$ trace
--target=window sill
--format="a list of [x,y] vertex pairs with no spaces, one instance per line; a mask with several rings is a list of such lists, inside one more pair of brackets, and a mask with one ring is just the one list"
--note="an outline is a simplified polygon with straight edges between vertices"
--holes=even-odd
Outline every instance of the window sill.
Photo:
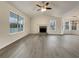
[[21,31],[21,32],[9,33],[9,35],[20,34],[18,33],[23,33],[25,31]]

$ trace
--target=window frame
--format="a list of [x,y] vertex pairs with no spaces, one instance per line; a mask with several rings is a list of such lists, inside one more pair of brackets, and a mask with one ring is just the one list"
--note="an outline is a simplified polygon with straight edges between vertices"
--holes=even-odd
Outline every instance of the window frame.
[[[14,34],[21,33],[25,31],[25,17],[21,15],[18,16],[20,16],[23,18],[23,30],[22,31],[18,31],[18,27],[17,26],[17,31],[16,32],[12,32],[11,34],[10,30],[10,21],[9,24],[9,33],[10,35]],[[10,19],[10,12],[15,13],[13,14],[19,15],[17,13],[13,11],[9,10],[9,21]],[[17,24],[18,22],[19,17],[17,19]]]
[[[54,31],[56,31],[56,26],[56,19],[51,19],[50,22],[50,27],[53,32]],[[52,20],[55,24],[55,26],[54,27],[55,29],[53,29],[52,28],[51,26]]]
[[[69,30],[70,26],[69,25],[70,22],[68,21],[65,21],[64,24],[64,30],[70,31]],[[68,30],[67,27],[66,26],[68,26]],[[66,23],[68,22],[68,24]]]
[[[73,20],[71,21],[71,31],[76,31],[77,30],[77,27],[78,26],[75,20]],[[76,26],[76,29],[73,28],[74,27],[74,24]],[[76,24],[76,25],[75,24]],[[72,28],[73,28],[73,29]]]

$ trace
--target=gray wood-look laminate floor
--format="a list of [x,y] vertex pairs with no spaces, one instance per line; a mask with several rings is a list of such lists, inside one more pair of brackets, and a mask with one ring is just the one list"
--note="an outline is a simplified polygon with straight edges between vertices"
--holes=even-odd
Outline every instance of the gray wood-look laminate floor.
[[9,46],[5,48],[0,51],[0,57],[3,58],[78,58],[79,56],[79,36],[73,35],[31,35],[27,36],[14,43]]

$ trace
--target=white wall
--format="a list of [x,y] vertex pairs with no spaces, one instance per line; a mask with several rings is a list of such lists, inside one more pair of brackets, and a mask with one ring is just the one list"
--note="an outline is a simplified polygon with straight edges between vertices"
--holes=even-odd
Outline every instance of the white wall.
[[[79,7],[77,7],[71,10],[65,14],[64,13],[62,20],[63,18],[63,22],[72,20],[74,18],[71,16],[77,16],[78,18],[75,19],[79,20],[79,11]],[[72,30],[68,31],[64,31],[64,33],[71,34],[79,34],[79,24],[78,22],[77,30],[75,31],[70,31]]]
[[[4,47],[17,40],[23,37],[28,34],[29,34],[30,30],[30,18],[22,13],[18,10],[12,6],[10,5],[6,2],[0,2],[0,49]],[[9,31],[9,10],[15,12],[16,14],[24,16],[25,22],[25,29],[24,30],[26,31],[14,34],[10,34]]]
[[61,18],[57,18],[56,21],[57,23],[56,24],[57,28],[56,31],[52,31],[49,26],[50,22],[50,20],[54,17],[48,16],[40,15],[42,16],[37,16],[31,19],[31,33],[35,33],[33,34],[39,33],[39,26],[47,26],[47,33],[50,34],[61,34]]

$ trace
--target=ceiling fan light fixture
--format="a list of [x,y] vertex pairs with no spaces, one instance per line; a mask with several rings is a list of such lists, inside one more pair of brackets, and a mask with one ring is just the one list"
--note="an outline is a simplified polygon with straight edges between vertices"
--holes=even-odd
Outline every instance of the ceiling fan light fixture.
[[44,12],[48,10],[51,10],[53,8],[49,7],[49,2],[42,1],[42,5],[36,4],[36,6],[37,6],[41,9],[36,10],[39,11]]
[[46,8],[41,8],[41,12],[47,11],[46,10]]

